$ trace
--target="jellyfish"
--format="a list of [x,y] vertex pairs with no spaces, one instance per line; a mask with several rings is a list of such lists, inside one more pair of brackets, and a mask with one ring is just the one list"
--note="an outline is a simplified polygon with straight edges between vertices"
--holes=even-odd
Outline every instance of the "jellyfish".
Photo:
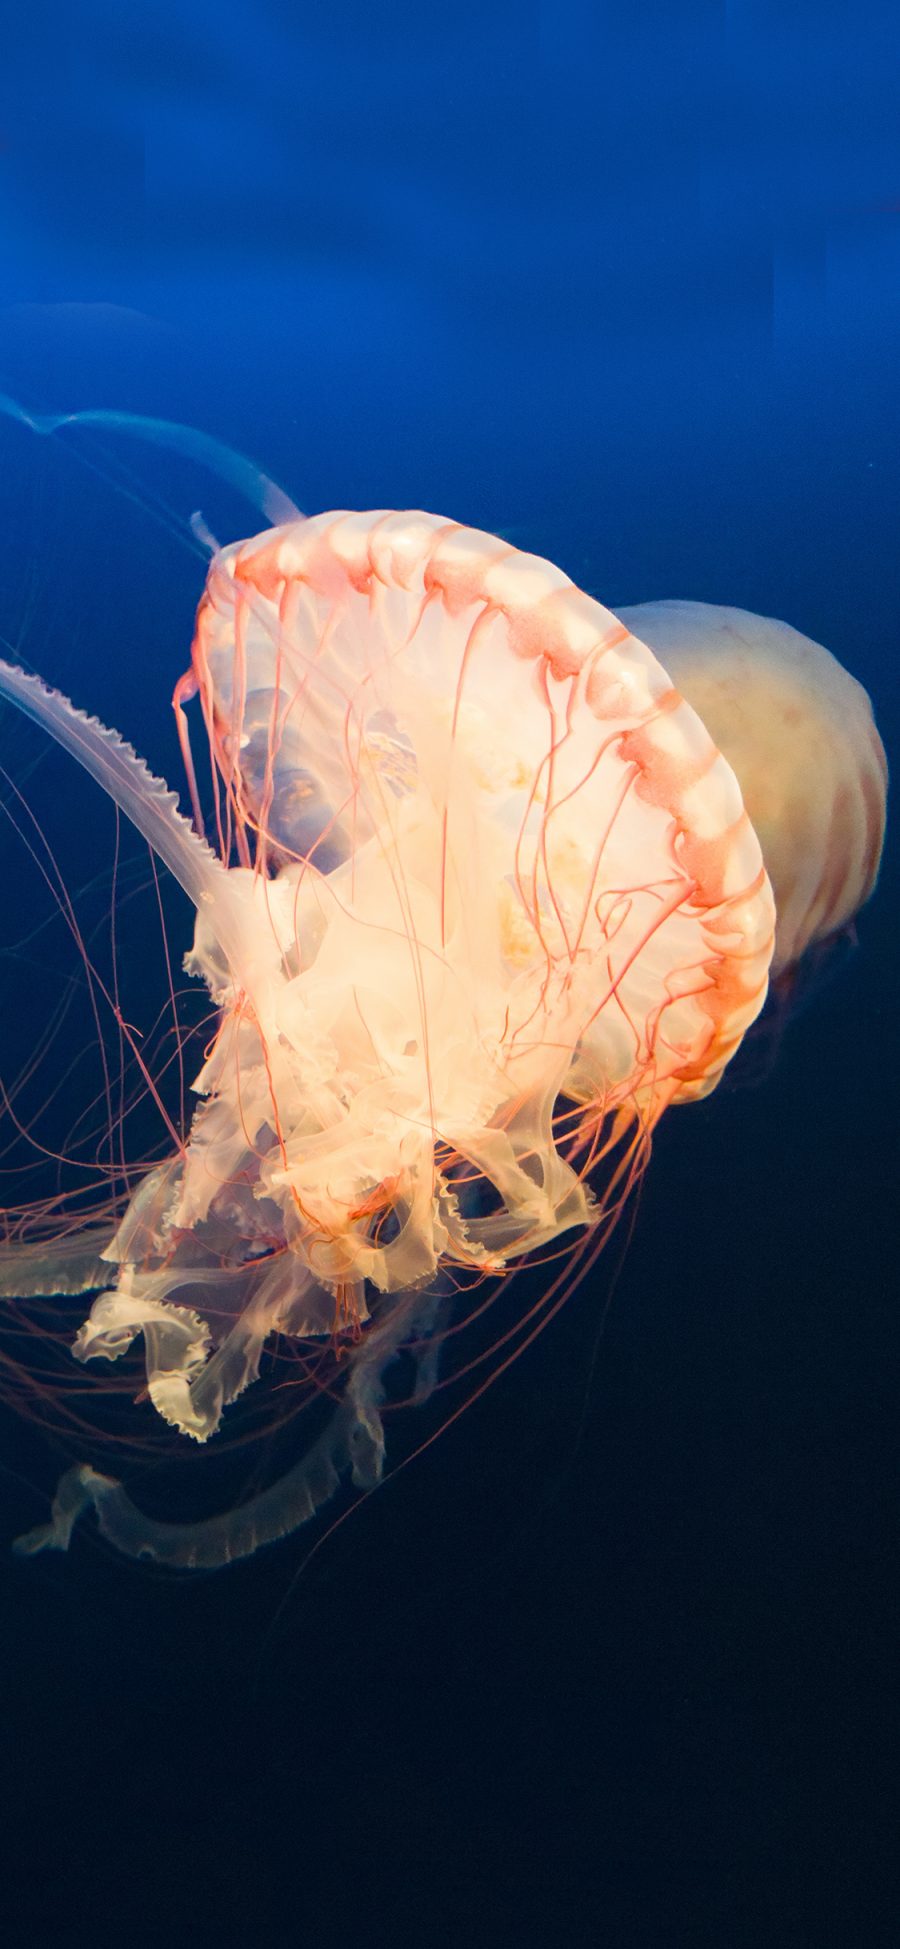
[[689,699],[739,778],[747,811],[760,840],[776,904],[776,932],[770,975],[787,994],[801,959],[840,934],[870,897],[878,875],[886,818],[887,763],[867,692],[828,650],[784,623],[735,608],[690,601],[666,600],[620,609],[620,619],[653,649],[682,693]]
[[[212,555],[187,671],[173,695],[194,820],[119,735],[11,663],[0,664],[0,692],[62,744],[116,802],[192,900],[197,924],[185,968],[209,989],[217,1026],[194,1086],[196,1105],[186,1136],[144,1174],[114,1222],[21,1223],[0,1253],[0,1292],[95,1296],[73,1346],[79,1361],[113,1362],[142,1340],[149,1403],[180,1436],[205,1444],[258,1373],[262,1351],[274,1336],[305,1348],[333,1409],[320,1434],[282,1477],[239,1506],[196,1522],[164,1522],[143,1513],[121,1482],[83,1463],[62,1476],[49,1522],[20,1541],[24,1551],[67,1547],[78,1514],[92,1506],[104,1537],[122,1552],[189,1569],[219,1567],[297,1529],[347,1480],[366,1490],[382,1478],[387,1376],[405,1348],[420,1362],[419,1394],[434,1384],[445,1297],[465,1313],[537,1255],[568,1251],[551,1293],[571,1285],[580,1248],[601,1246],[645,1164],[653,1131],[666,1107],[710,1092],[764,1002],[775,927],[771,888],[734,771],[646,643],[552,565],[493,536],[420,511],[296,516]],[[190,725],[198,707],[211,757],[213,816],[206,822]]]

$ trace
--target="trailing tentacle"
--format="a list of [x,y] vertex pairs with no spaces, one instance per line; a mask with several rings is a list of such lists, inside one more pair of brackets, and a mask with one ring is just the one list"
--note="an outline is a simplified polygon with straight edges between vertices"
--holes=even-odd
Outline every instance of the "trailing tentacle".
[[285,491],[250,460],[217,438],[181,423],[109,409],[100,409],[58,414],[38,414],[30,412],[11,396],[0,393],[0,412],[26,426],[39,435],[50,435],[70,425],[79,425],[128,434],[178,453],[204,466],[243,495],[273,523],[296,519],[300,512]]

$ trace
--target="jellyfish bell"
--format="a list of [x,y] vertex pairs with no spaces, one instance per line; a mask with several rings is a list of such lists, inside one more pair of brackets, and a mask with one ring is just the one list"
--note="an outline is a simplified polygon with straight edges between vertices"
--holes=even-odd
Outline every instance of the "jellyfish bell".
[[887,763],[867,692],[829,651],[785,623],[735,608],[671,599],[620,609],[620,619],[654,650],[682,693],[691,702],[738,776],[748,813],[760,840],[776,904],[776,931],[771,973],[787,993],[803,957],[839,936],[870,897],[878,875],[886,818]]
[[[269,1335],[334,1350],[341,1397],[324,1432],[287,1475],[240,1508],[195,1524],[160,1523],[141,1513],[120,1483],[83,1465],[62,1478],[49,1524],[22,1540],[25,1550],[66,1546],[78,1513],[93,1504],[103,1533],[121,1550],[185,1567],[222,1565],[299,1526],[349,1473],[362,1488],[383,1470],[385,1375],[397,1352],[433,1336],[440,1285],[499,1280],[558,1240],[604,1239],[645,1160],[651,1132],[666,1106],[710,1091],[763,1003],[772,947],[774,906],[758,843],[731,768],[645,643],[549,563],[437,515],[378,511],[294,519],[214,555],[199,611],[190,668],[174,693],[196,824],[118,736],[12,665],[0,665],[0,691],[62,743],[113,797],[188,893],[198,916],[187,968],[208,985],[219,1025],[195,1083],[198,1104],[185,1141],[145,1175],[106,1242],[21,1233],[0,1258],[2,1291],[98,1291],[73,1349],[81,1360],[114,1359],[142,1337],[150,1401],[180,1434],[205,1442],[252,1380]],[[187,715],[198,696],[214,761],[215,805],[207,843]]]

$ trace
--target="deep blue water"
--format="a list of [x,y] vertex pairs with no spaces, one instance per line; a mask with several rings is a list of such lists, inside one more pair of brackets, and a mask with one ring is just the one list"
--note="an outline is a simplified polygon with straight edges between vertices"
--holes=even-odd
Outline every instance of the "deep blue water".
[[[890,1944],[899,1932],[882,1880],[897,1839],[896,851],[890,842],[853,954],[794,1019],[769,1079],[670,1115],[661,1128],[633,1236],[494,1391],[339,1529],[305,1569],[306,1538],[196,1584],[156,1577],[104,1552],[87,1524],[68,1559],[1,1560],[4,1745],[11,1797],[0,1913],[7,1942],[147,1939],[397,1944]],[[900,472],[900,26],[890,7],[708,5],[320,8],[226,2],[216,9],[27,6],[4,47],[0,139],[0,389],[43,412],[102,406],[187,421],[249,453],[305,507],[423,506],[504,534],[554,560],[609,605],[676,594],[778,614],[830,647],[869,687],[889,756],[897,748]],[[75,431],[46,442],[0,419],[0,633],[36,668],[128,735],[175,784],[181,775],[167,698],[185,663],[203,564],[147,507],[161,494],[180,528],[197,507],[222,539],[254,526],[237,499],[185,461]],[[26,853],[3,833],[2,1074],[21,1064],[54,999],[60,938],[42,931],[49,905]],[[112,828],[95,794],[3,711],[0,763],[25,786],[74,886],[107,869]],[[4,1418],[1,1540],[42,1517],[59,1453],[11,1413]],[[149,1008],[159,976],[134,926],[132,980]]]

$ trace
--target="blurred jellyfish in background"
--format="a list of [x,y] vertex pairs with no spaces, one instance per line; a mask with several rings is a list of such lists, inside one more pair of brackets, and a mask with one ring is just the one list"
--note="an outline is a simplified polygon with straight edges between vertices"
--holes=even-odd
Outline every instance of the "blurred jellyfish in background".
[[[187,892],[198,915],[187,970],[206,983],[217,1013],[189,1126],[126,1198],[119,1189],[94,1207],[25,1205],[8,1214],[0,1287],[6,1295],[97,1293],[73,1351],[106,1366],[142,1340],[149,1402],[178,1433],[204,1443],[251,1381],[270,1338],[300,1346],[307,1389],[330,1406],[323,1430],[285,1476],[236,1509],[196,1522],[160,1522],[142,1513],[118,1481],[80,1464],[61,1479],[50,1524],[23,1539],[24,1550],[66,1546],[78,1512],[92,1504],[103,1532],[120,1550],[182,1567],[217,1567],[304,1523],[347,1475],[366,1488],[382,1475],[387,1378],[404,1348],[418,1369],[413,1398],[434,1387],[441,1341],[446,1372],[470,1398],[543,1326],[606,1240],[647,1160],[652,1131],[666,1107],[711,1091],[764,1001],[775,926],[771,890],[735,775],[704,723],[639,636],[545,561],[439,516],[382,512],[297,518],[213,555],[188,670],[174,694],[195,822],[115,733],[7,662],[0,669],[0,691],[68,749],[114,799]],[[560,1259],[542,1292],[478,1359],[466,1360],[459,1334],[534,1255]],[[213,766],[195,765],[189,727],[191,698],[198,698]],[[203,835],[205,776],[212,776],[212,846]]]
[[748,813],[760,840],[776,903],[776,935],[771,969],[774,1002],[791,1001],[802,962],[810,968],[846,931],[876,885],[885,829],[888,766],[867,692],[829,651],[784,623],[735,608],[690,601],[664,600],[620,609],[620,619],[653,649],[684,696],[691,702],[738,777]]

